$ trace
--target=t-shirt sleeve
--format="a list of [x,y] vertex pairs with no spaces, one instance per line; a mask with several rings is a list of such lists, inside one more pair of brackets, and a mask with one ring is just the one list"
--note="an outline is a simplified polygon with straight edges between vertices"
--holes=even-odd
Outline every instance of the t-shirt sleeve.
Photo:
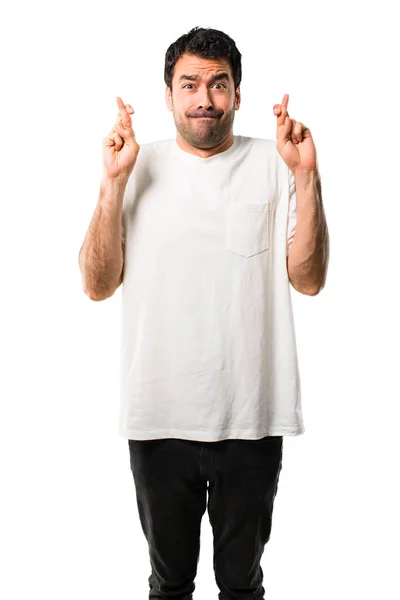
[[297,208],[296,189],[295,178],[291,170],[289,168],[289,207],[288,211],[287,234],[286,255],[288,256],[290,252],[292,242],[294,237],[297,219]]
[[139,183],[139,182],[143,182],[144,174],[147,173],[147,143],[142,143],[134,166],[131,172],[126,185],[124,193],[121,223],[121,243],[124,248],[127,243],[129,245],[130,230],[132,229],[131,223],[133,208],[136,199]]
[[121,243],[125,248],[127,233],[127,222],[129,206],[132,204],[132,200],[134,191],[134,183],[135,171],[133,170],[127,182],[125,189],[123,201],[123,206],[121,224]]

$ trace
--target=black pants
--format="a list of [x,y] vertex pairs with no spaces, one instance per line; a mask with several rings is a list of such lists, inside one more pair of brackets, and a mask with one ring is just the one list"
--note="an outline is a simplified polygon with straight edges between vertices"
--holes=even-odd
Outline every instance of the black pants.
[[172,438],[149,440],[129,440],[130,464],[134,479],[139,516],[144,534],[148,542],[151,567],[149,599],[193,600],[194,584],[199,557],[201,520],[207,506],[214,542],[214,570],[216,583],[220,591],[218,600],[263,600],[265,591],[262,585],[263,573],[260,563],[264,548],[270,537],[274,499],[276,495],[282,463],[283,436],[268,436],[258,440],[230,439],[217,442],[204,442]]

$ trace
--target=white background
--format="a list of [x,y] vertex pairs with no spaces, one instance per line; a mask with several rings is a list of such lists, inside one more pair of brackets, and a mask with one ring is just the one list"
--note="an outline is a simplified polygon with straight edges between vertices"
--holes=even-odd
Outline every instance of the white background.
[[[234,134],[276,139],[273,106],[289,93],[289,115],[310,128],[317,148],[324,205],[330,233],[330,261],[326,288],[314,298],[292,291],[302,386],[305,435],[284,438],[283,465],[274,510],[271,538],[262,559],[266,598],[273,600],[397,599],[400,595],[396,566],[399,560],[399,340],[398,234],[399,230],[398,31],[393,2],[279,2],[209,3],[81,2],[20,2],[1,9],[2,90],[1,95],[1,344],[2,355],[0,435],[1,485],[1,563],[0,596],[6,600],[112,600],[146,599],[150,569],[147,543],[140,527],[127,441],[118,436],[119,360],[121,288],[105,302],[92,302],[83,292],[77,256],[97,202],[102,165],[102,141],[116,120],[116,95],[134,107],[133,126],[139,143],[176,136],[174,121],[164,102],[164,56],[168,45],[195,26],[220,28],[234,39],[242,56],[242,104],[235,117]],[[218,595],[212,567],[212,534],[207,511],[202,522],[201,551],[194,599],[211,600]]]

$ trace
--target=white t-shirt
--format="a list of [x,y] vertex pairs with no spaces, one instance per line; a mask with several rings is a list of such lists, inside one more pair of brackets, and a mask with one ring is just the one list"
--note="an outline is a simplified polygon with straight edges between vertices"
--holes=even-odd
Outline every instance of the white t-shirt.
[[265,436],[298,435],[304,432],[301,404],[301,392],[290,290],[286,261],[296,224],[296,198],[294,177],[277,151],[275,141],[236,135],[232,146],[226,151],[207,158],[198,157],[181,149],[174,138],[142,144],[125,192],[122,222],[123,241],[125,245],[122,291],[121,382],[119,433],[123,438],[140,440],[170,438],[204,441],[218,441],[226,439],[259,439]]

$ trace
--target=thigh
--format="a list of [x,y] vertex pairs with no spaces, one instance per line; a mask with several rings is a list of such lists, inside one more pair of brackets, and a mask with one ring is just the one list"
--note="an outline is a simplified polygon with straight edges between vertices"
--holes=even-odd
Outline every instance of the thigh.
[[225,445],[215,449],[214,466],[209,491],[208,511],[214,537],[214,567],[218,580],[232,587],[248,586],[252,579],[260,576],[259,562],[271,531],[273,505],[277,490],[279,477],[282,466],[282,456],[283,436],[269,436],[258,440],[227,440]]
[[175,502],[188,497],[197,496],[199,491],[205,489],[205,481],[201,474],[200,465],[201,446],[199,442],[174,438],[146,440],[129,440],[130,467],[134,478],[136,489],[145,497],[148,502],[156,502],[163,499],[164,503],[171,501]]
[[202,478],[200,470],[200,444],[186,440],[169,438],[167,439],[138,441],[129,439],[130,462],[135,484],[138,509],[143,531],[149,543],[150,557],[154,575],[159,582],[173,582],[177,583],[194,578],[196,572],[200,546],[201,519],[206,509],[207,482]]
[[213,469],[211,470],[210,493],[210,500],[212,504],[212,494],[218,500],[218,507],[211,506],[211,511],[226,503],[230,509],[234,510],[259,504],[272,499],[276,495],[278,481],[282,466],[283,436],[267,436],[257,440],[234,439],[222,441],[223,445],[214,447]]

